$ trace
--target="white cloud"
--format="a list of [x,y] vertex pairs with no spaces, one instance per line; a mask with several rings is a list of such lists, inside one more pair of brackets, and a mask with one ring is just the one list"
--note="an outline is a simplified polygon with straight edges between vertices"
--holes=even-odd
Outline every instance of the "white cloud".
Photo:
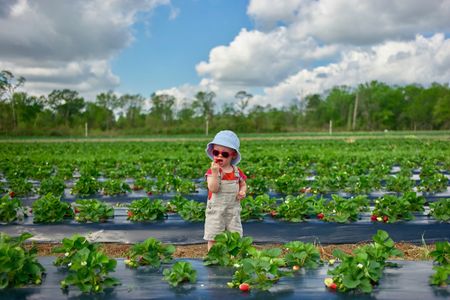
[[32,93],[47,93],[56,88],[72,88],[83,93],[94,93],[113,88],[119,84],[119,78],[111,72],[110,60],[132,42],[133,38],[130,28],[133,23],[137,22],[137,13],[150,11],[159,5],[171,4],[169,0],[123,0],[107,1],[98,0],[86,1],[81,0],[65,1],[37,0],[7,0],[0,7],[0,69],[6,69],[11,71],[17,76],[24,76],[27,80],[26,86],[28,91]]
[[450,0],[432,0],[428,1],[418,0],[371,0],[367,1],[353,0],[288,0],[275,2],[268,0],[252,0],[248,9],[249,15],[253,17],[257,24],[261,24],[266,28],[275,28],[278,21],[289,25],[298,38],[304,38],[310,36],[325,43],[333,43],[365,45],[384,41],[388,39],[412,39],[417,33],[421,33],[450,30],[450,22],[448,21],[450,13]]
[[274,84],[297,71],[301,67],[314,60],[328,57],[334,54],[337,49],[333,46],[325,46],[321,47],[311,38],[300,40],[295,39],[291,37],[288,30],[284,27],[279,27],[268,33],[261,32],[256,30],[252,31],[242,30],[228,46],[220,46],[211,50],[208,62],[201,62],[196,66],[198,74],[224,83],[245,86],[265,86]]
[[336,85],[355,85],[362,82],[378,80],[391,84],[407,84],[414,83],[427,84],[434,81],[442,83],[448,82],[450,66],[448,46],[450,40],[444,35],[450,33],[450,0],[401,0],[397,1],[383,0],[362,1],[358,0],[287,0],[283,1],[251,0],[246,13],[255,20],[257,28],[253,30],[243,29],[229,45],[217,46],[211,50],[208,61],[197,64],[197,73],[203,77],[200,86],[207,86],[218,93],[229,93],[230,86],[249,90],[254,87],[263,88],[264,92],[254,97],[251,102],[276,106],[286,105],[294,98],[300,98],[309,93],[321,93]]
[[429,38],[419,35],[412,41],[404,42],[389,41],[365,50],[352,50],[343,54],[342,59],[338,62],[308,70],[302,70],[277,85],[265,89],[265,94],[255,97],[253,101],[263,104],[273,104],[273,99],[278,99],[287,103],[290,99],[304,96],[308,94],[320,93],[339,85],[355,86],[360,83],[375,80],[392,84],[403,85],[417,83],[427,85],[433,82],[448,83],[450,78],[450,39],[445,39],[444,34],[437,34]]

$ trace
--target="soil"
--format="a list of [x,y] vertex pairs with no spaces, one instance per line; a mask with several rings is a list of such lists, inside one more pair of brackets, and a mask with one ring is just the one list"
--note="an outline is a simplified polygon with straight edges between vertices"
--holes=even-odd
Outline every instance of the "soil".
[[[390,259],[403,260],[431,260],[428,253],[434,250],[434,245],[423,245],[419,246],[411,243],[396,243],[396,248],[404,252],[404,257],[396,257]],[[175,258],[203,258],[207,253],[207,245],[206,244],[176,245],[176,250],[173,256]],[[354,248],[364,245],[364,243],[360,243],[358,244],[321,245],[316,245],[317,249],[320,251],[322,259],[327,260],[332,258],[332,253],[334,249],[338,248],[347,253],[351,253]],[[133,244],[105,243],[101,244],[101,248],[108,256],[116,258],[125,257],[127,256],[127,252]],[[60,244],[48,243],[37,243],[39,244],[34,244],[38,250],[37,256],[52,256],[56,255],[51,251],[55,247],[60,246]],[[277,247],[281,248],[284,244],[255,244],[254,246],[258,249],[263,249]]]

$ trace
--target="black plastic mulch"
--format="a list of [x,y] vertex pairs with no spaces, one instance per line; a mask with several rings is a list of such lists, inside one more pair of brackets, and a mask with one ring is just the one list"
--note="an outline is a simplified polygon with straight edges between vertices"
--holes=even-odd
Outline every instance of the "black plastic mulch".
[[[432,243],[438,241],[450,240],[450,223],[441,223],[423,216],[414,220],[388,224],[377,222],[370,222],[368,215],[366,218],[357,222],[344,224],[323,222],[315,219],[299,223],[284,222],[265,217],[263,221],[251,221],[243,223],[244,235],[252,237],[256,243],[283,243],[295,240],[306,242],[319,242],[323,244],[333,244],[356,243],[364,241],[370,241],[373,235],[380,229],[387,231],[393,240],[397,242],[425,243]],[[89,236],[93,240],[100,242],[132,243],[141,242],[149,237],[154,237],[165,243],[182,244],[196,244],[206,242],[203,240],[204,222],[188,222],[183,220],[177,215],[169,215],[168,220],[142,223],[137,222],[133,223],[126,220],[126,216],[119,216],[105,223],[78,223],[73,220],[58,224],[33,224],[31,220],[24,224],[0,225],[0,231],[12,235],[18,235],[24,232],[31,232],[34,236],[31,240],[43,242],[60,242],[64,237],[68,237],[76,233]]]
[[[38,257],[48,273],[41,286],[30,286],[4,290],[0,290],[0,298],[13,300],[20,299],[123,299],[171,299],[175,298],[190,299],[234,299],[238,298],[249,299],[419,299],[423,300],[446,299],[450,296],[450,289],[433,287],[428,284],[428,278],[433,273],[431,262],[417,261],[419,262],[403,261],[398,262],[401,268],[386,268],[379,284],[371,294],[361,294],[334,292],[329,290],[322,284],[327,275],[327,267],[322,267],[316,270],[302,270],[293,277],[284,277],[268,291],[252,290],[248,293],[226,287],[226,283],[232,280],[233,269],[221,267],[205,267],[201,260],[187,259],[183,261],[189,261],[197,272],[197,282],[193,284],[188,283],[174,289],[163,279],[162,268],[158,270],[145,268],[140,268],[136,270],[126,269],[122,259],[118,259],[118,264],[115,272],[109,275],[120,280],[121,284],[100,294],[82,294],[77,287],[70,287],[67,295],[63,293],[58,284],[66,277],[66,272],[56,268],[52,264],[54,257]],[[170,264],[163,267],[168,268]]]

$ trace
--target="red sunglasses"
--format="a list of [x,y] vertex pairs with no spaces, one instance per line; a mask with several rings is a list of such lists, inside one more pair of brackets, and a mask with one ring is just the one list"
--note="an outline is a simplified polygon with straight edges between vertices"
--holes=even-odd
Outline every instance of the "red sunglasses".
[[215,150],[215,148],[212,152],[213,155],[215,156],[219,156],[220,153],[223,156],[221,157],[228,158],[231,154],[232,153],[225,151],[223,151]]

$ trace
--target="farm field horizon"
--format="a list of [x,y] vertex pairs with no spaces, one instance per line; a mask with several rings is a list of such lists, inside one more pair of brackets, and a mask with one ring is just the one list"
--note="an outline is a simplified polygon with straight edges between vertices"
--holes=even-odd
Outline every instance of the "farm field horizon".
[[[341,131],[329,133],[330,132],[288,132],[266,133],[239,133],[240,139],[244,141],[249,140],[293,140],[297,139],[301,140],[316,139],[344,139],[348,138],[367,139],[429,139],[450,140],[450,131],[446,130],[435,130],[433,131],[359,131],[351,132]],[[174,141],[209,141],[214,135],[214,131],[207,134],[179,134],[157,135],[152,134],[148,135],[137,135],[105,134],[82,136],[0,136],[0,143],[17,142],[72,142],[84,142],[121,141],[141,141],[145,142]]]

